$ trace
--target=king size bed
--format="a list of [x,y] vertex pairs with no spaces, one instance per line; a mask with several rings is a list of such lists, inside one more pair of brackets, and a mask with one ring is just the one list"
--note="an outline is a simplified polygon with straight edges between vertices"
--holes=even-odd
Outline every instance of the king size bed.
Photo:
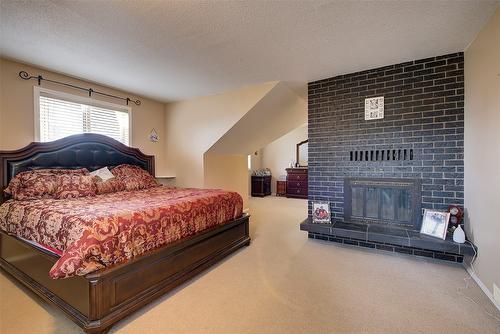
[[[134,170],[147,174],[146,179],[154,175],[154,158],[105,136],[93,134],[82,134],[47,143],[33,143],[19,150],[0,152],[0,267],[45,300],[55,305],[88,333],[104,333],[116,322],[242,247],[249,244],[249,215],[242,213],[242,198],[236,193],[218,190],[188,189],[174,189],[153,184],[149,187],[122,188],[117,191],[96,191],[90,196],[70,194],[68,188],[58,181],[62,191],[53,195],[23,199],[22,194],[13,199],[4,192],[11,194],[16,181],[26,174],[46,173],[55,180],[62,179],[57,175],[69,170],[68,180],[87,178],[87,172],[109,167],[118,178],[122,170]],[[46,178],[43,187],[48,188]],[[77,192],[83,192],[84,185]]]

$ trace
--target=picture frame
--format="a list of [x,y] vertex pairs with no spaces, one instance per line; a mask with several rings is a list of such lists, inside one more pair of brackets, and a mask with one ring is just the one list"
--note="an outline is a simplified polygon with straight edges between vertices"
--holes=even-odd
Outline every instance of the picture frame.
[[326,223],[331,223],[331,218],[330,203],[325,201],[313,201],[312,204],[312,222],[315,223],[325,224]]
[[383,95],[378,97],[366,98],[365,101],[365,120],[372,120],[383,119],[384,117],[384,99]]
[[445,240],[449,223],[450,213],[441,211],[425,209],[420,233]]
[[156,143],[159,142],[159,136],[156,130],[153,128],[150,133],[149,136],[149,138],[152,143]]

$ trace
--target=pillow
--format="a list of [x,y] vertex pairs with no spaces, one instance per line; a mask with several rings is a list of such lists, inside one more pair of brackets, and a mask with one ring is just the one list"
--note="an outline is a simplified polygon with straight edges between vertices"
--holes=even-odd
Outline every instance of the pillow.
[[90,173],[90,175],[94,176],[98,178],[102,181],[106,181],[115,177],[108,168],[109,167],[104,167]]
[[57,181],[54,193],[54,199],[67,199],[83,197],[94,196],[96,195],[96,185],[94,181],[94,177],[90,175],[68,174],[57,175]]
[[17,200],[26,200],[44,198],[52,198],[56,188],[58,175],[72,174],[79,175],[85,175],[89,171],[83,168],[74,170],[64,169],[40,169],[22,172],[16,175],[10,182],[8,186],[4,191],[6,193],[10,195]]
[[116,167],[112,169],[112,173],[120,180],[125,184],[126,190],[132,190],[145,189],[159,186],[155,178],[146,171],[138,166],[124,164]]
[[53,168],[49,169],[36,169],[31,171],[31,172],[38,173],[47,173],[59,175],[62,174],[73,174],[88,175],[89,171],[85,168],[70,169],[56,168]]
[[126,188],[125,183],[121,180],[119,179],[114,177],[106,181],[103,181],[97,177],[94,177],[94,180],[96,187],[97,194],[104,194],[118,192],[126,190]]

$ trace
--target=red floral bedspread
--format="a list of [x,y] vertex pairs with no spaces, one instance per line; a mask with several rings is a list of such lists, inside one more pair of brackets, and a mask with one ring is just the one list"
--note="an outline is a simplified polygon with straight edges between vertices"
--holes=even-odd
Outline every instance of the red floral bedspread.
[[22,201],[9,200],[0,206],[0,229],[6,232],[53,248],[62,252],[61,256],[51,269],[49,275],[53,278],[64,278],[76,275],[84,275],[113,264],[121,262],[148,251],[189,236],[214,226],[223,224],[242,215],[242,198],[238,193],[219,190],[199,189],[175,189],[164,187],[156,187],[149,189],[114,193],[90,197],[63,200],[45,199]]

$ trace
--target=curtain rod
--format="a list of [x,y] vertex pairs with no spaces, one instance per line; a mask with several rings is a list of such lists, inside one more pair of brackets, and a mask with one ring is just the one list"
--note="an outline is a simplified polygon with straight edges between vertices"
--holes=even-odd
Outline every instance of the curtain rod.
[[137,105],[141,105],[141,100],[134,100],[127,97],[126,98],[105,93],[94,90],[91,88],[85,88],[70,84],[57,81],[44,78],[42,75],[34,76],[30,76],[29,72],[23,71],[19,71],[19,77],[25,80],[36,79],[40,87],[41,81],[45,81],[56,84],[76,89],[86,91],[88,92],[89,97],[92,97],[92,94],[96,94],[108,97],[125,101],[128,106],[130,101]]

